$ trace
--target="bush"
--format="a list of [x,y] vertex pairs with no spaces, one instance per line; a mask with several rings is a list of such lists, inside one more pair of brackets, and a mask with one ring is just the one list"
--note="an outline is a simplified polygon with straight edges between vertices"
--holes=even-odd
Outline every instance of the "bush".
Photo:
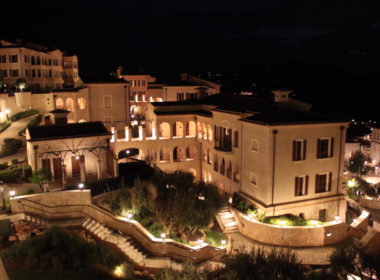
[[[94,196],[107,192],[121,188],[123,183],[122,182],[119,178],[105,178],[107,179],[103,179],[90,182],[86,182],[85,187],[85,189],[91,189],[91,195]],[[65,190],[73,190],[78,189],[78,185],[72,185],[65,187]]]
[[117,253],[103,242],[88,242],[75,235],[68,232],[61,228],[56,226],[52,226],[42,235],[32,237],[24,241],[15,244],[3,252],[3,257],[6,263],[28,269],[35,269],[39,270],[61,272],[68,271],[76,273],[112,274],[114,268],[123,263],[123,257]]
[[232,205],[233,207],[240,211],[247,214],[248,210],[255,210],[255,207],[251,205],[239,194],[235,192],[234,194],[233,192]]
[[3,157],[11,155],[17,153],[19,149],[20,149],[22,145],[22,141],[18,139],[12,138],[6,138],[4,139],[4,143],[1,147],[0,154],[0,158]]
[[18,164],[18,159],[12,159],[11,162],[12,165]]
[[25,164],[21,166],[14,166],[11,168],[3,170],[0,170],[0,181],[2,181],[6,183],[16,183],[24,181],[28,181],[28,179],[31,175],[32,171],[31,167],[27,164]]
[[2,163],[0,163],[0,171],[8,168],[8,163],[6,162]]
[[272,216],[264,217],[262,220],[263,223],[273,224],[274,225],[293,226],[303,226],[307,225],[307,221],[306,221],[299,217],[289,214],[285,215],[279,216]]
[[12,121],[16,121],[20,119],[21,119],[37,114],[38,112],[37,110],[31,109],[31,110],[20,112],[15,114],[10,117],[11,122]]
[[10,121],[6,121],[2,123],[0,123],[0,132],[2,132],[8,128],[11,124],[11,123]]

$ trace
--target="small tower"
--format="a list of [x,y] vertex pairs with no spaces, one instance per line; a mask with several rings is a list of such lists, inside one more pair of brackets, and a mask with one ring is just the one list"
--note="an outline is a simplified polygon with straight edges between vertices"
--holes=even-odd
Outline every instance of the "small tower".
[[67,124],[67,116],[70,112],[70,111],[63,109],[56,109],[52,111],[50,111],[50,112],[52,116],[53,122],[53,124]]
[[289,94],[293,92],[292,90],[284,89],[275,89],[277,90],[272,90],[272,92],[274,95],[274,100],[276,103],[281,102],[287,102],[289,99]]

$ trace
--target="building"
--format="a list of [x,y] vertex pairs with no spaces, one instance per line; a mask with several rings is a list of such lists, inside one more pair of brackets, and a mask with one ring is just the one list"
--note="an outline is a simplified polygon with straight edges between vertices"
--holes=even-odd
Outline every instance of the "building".
[[51,112],[54,116],[54,125],[46,125],[33,127],[29,127],[26,134],[28,162],[34,171],[42,168],[46,168],[50,170],[55,180],[62,180],[62,184],[66,185],[69,180],[73,178],[84,182],[90,178],[96,178],[100,179],[106,176],[114,176],[114,166],[112,154],[109,151],[109,143],[111,138],[111,134],[104,126],[101,122],[91,122],[67,124],[67,111],[58,109]]
[[[11,91],[29,89],[32,91],[48,91],[51,89],[61,89],[65,87],[72,88],[77,87],[81,84],[78,72],[78,59],[76,55],[70,55],[56,48],[50,48],[34,44],[24,43],[20,40],[12,42],[0,40],[0,78],[4,83],[2,91]],[[18,82],[22,80],[26,81],[26,85],[20,85]]]
[[[167,171],[182,170],[191,172],[199,179],[217,183],[220,189],[228,193],[238,192],[269,215],[277,215],[290,213],[310,219],[331,220],[336,216],[345,217],[346,204],[342,187],[342,174],[344,166],[344,149],[347,122],[309,112],[305,103],[296,109],[294,100],[290,99],[288,91],[275,91],[272,99],[233,97],[227,98],[216,96],[204,100],[152,103],[149,107],[144,125],[128,128],[124,138],[118,138],[115,133],[111,141],[114,154],[119,158],[131,149],[138,149],[140,153],[136,157]],[[138,133],[132,134],[134,128]]]

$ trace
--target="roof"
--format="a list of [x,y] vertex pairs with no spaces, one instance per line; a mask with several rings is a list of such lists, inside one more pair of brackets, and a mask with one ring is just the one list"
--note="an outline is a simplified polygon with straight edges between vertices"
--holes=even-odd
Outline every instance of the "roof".
[[[194,114],[199,114],[212,115],[212,111],[216,111],[234,113],[246,113],[249,115],[240,120],[260,124],[271,125],[299,124],[348,122],[348,120],[333,117],[312,112],[306,110],[304,104],[297,104],[293,102],[274,102],[272,98],[264,98],[240,96],[233,96],[213,95],[201,100],[188,100],[177,102],[163,102],[151,103],[155,108],[155,113],[161,115],[178,114],[191,113],[191,109]],[[211,105],[209,108],[200,105]],[[169,110],[169,107],[173,107],[173,110]]]
[[78,138],[96,136],[105,136],[112,135],[105,127],[101,122],[82,122],[84,123],[63,124],[45,125],[41,126],[29,127],[28,129],[30,137],[29,141],[38,141],[59,139],[68,138]]
[[113,75],[104,75],[106,76],[98,77],[93,78],[95,77],[85,79],[84,83],[87,84],[98,84],[111,83],[109,84],[116,83],[122,83],[126,84],[130,83],[121,78],[121,79],[118,78]]
[[203,116],[210,117],[212,116],[212,112],[205,110],[187,110],[169,111],[161,111],[157,110],[153,112],[157,115],[179,115],[190,114],[194,114]]

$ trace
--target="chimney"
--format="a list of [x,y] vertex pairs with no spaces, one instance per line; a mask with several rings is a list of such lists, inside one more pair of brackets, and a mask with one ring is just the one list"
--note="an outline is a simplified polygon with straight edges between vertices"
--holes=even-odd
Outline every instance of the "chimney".
[[289,94],[293,92],[292,90],[284,89],[275,89],[277,90],[272,90],[272,92],[274,95],[274,100],[276,103],[283,102],[287,102],[289,99]]
[[49,112],[52,114],[53,124],[67,124],[67,115],[71,112],[63,109],[56,109],[52,111]]

